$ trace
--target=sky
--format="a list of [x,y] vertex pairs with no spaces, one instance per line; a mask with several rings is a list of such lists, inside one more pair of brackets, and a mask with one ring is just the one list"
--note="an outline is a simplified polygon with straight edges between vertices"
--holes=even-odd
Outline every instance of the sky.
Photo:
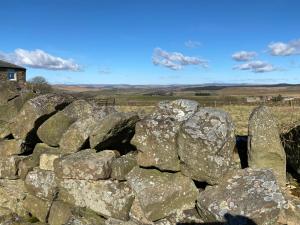
[[215,83],[255,83],[259,84],[284,83],[300,83],[300,1],[296,0],[63,0],[11,0],[1,1],[0,14],[0,58],[26,67],[28,80],[35,76],[44,76],[51,84],[192,84]]

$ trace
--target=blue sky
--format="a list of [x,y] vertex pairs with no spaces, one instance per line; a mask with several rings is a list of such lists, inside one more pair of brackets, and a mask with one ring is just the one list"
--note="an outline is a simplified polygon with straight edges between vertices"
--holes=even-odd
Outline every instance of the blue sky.
[[26,66],[28,70],[28,78],[41,75],[47,78],[51,83],[82,84],[194,84],[217,82],[234,83],[300,83],[300,1],[294,0],[205,0],[94,0],[50,0],[46,1],[36,0],[12,0],[1,2],[0,15],[1,15],[0,58]]

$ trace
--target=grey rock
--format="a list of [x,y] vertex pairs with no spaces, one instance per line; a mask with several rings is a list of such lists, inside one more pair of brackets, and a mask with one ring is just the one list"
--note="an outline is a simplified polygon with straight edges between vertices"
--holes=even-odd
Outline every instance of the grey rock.
[[276,120],[273,117],[268,107],[264,106],[259,107],[255,108],[250,116],[249,123],[248,151],[248,163],[250,167],[255,168],[271,168],[274,172],[279,183],[284,187],[286,183],[286,157],[285,152],[281,143],[279,132]]
[[233,160],[233,155],[235,143],[234,126],[230,116],[225,112],[220,110],[209,108],[200,108],[197,112],[188,119],[182,126],[178,135],[178,153],[181,163],[181,172],[195,180],[212,184],[216,184],[227,172]]
[[195,206],[195,202],[198,195],[198,191],[192,180],[189,178],[184,176],[180,173],[164,173],[154,169],[143,169],[136,166],[127,176],[127,180],[134,191],[136,196],[147,219],[151,221],[155,221],[164,218],[173,213],[177,211],[182,210],[193,208]]
[[138,122],[136,125],[135,135],[132,140],[131,143],[136,146],[139,152],[137,160],[139,165],[146,167],[156,167],[161,170],[174,171],[180,171],[180,164],[177,153],[178,149],[177,148],[176,137],[182,123],[191,117],[196,111],[198,107],[198,103],[194,101],[181,99],[180,100],[160,102],[155,110],[152,114]]
[[126,180],[126,176],[136,165],[137,167],[137,159],[136,161],[137,152],[130,152],[118,158],[114,159],[111,165],[112,170],[111,175],[112,178],[121,181]]
[[285,205],[287,203],[284,197],[273,173],[271,169],[258,169],[246,168],[248,169],[234,171],[230,174],[226,175],[222,181],[216,186],[207,187],[203,192],[200,192],[197,202],[198,211],[201,217],[207,222],[220,221],[224,221],[224,215],[230,215],[234,216],[238,215],[246,217],[252,220],[259,225],[275,225],[279,215],[280,211]]

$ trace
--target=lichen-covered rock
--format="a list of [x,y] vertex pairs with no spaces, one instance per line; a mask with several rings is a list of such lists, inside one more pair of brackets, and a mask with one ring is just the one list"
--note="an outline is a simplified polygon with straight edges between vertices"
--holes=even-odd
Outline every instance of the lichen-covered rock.
[[20,156],[14,155],[16,156],[12,156],[0,158],[0,179],[6,178],[7,179],[14,179],[18,178],[18,168],[19,162],[23,159],[27,157],[25,156]]
[[136,152],[130,152],[118,158],[114,159],[111,165],[112,170],[111,175],[112,178],[121,181],[126,180],[126,176],[136,165],[137,167],[137,162],[136,158],[137,154]]
[[49,215],[48,222],[51,225],[59,225],[66,224],[67,221],[71,218],[72,214],[72,210],[74,207],[67,203],[60,201],[54,201],[52,204]]
[[93,111],[90,116],[86,117],[79,118],[78,120],[71,125],[63,135],[59,143],[60,148],[62,152],[67,153],[71,153],[76,152],[82,149],[82,148],[87,142],[89,138],[91,133],[95,128],[96,127],[100,125],[103,119],[104,118],[108,115],[116,112],[114,107],[107,106],[103,106],[101,107],[96,107]]
[[24,200],[27,194],[27,192],[23,181],[21,180],[8,180],[0,179],[0,207],[4,207],[22,217],[28,217],[29,213],[29,211],[24,208]]
[[18,155],[29,151],[30,149],[29,147],[24,144],[22,140],[17,140],[13,139],[11,140],[4,140],[0,141],[0,157],[6,157],[14,155]]
[[197,202],[198,211],[200,215],[206,222],[219,221],[224,221],[224,216],[225,214],[245,216],[251,219],[260,225],[272,225],[276,223],[280,210],[287,203],[278,185],[272,170],[268,169],[253,169],[249,168],[247,169],[234,171],[231,175],[226,175],[222,181],[216,186],[207,187],[203,192],[200,192]]
[[11,133],[9,125],[9,122],[8,122],[1,120],[0,121],[0,139],[3,139],[10,135]]
[[38,169],[40,168],[35,168],[35,169],[27,174],[25,181],[25,185],[28,192],[29,193],[38,197],[42,199],[49,200],[53,200],[56,195],[58,191],[57,186],[57,181],[55,175],[53,171],[49,171]]
[[182,123],[185,121],[195,113],[198,107],[198,103],[194,101],[180,99],[180,100],[160,102],[155,110],[152,114],[138,122],[136,125],[136,131],[131,143],[136,146],[139,152],[137,160],[139,165],[146,167],[156,167],[161,170],[174,171],[180,171],[180,164],[177,153],[178,149],[177,148],[176,137]]
[[29,100],[25,103],[20,111],[14,120],[10,127],[13,135],[15,138],[25,140],[28,142],[32,142],[36,141],[36,131],[43,122],[51,116],[55,112],[62,109],[71,102],[73,98],[69,96],[53,94],[45,94]]
[[105,222],[105,225],[140,225],[134,222],[135,221],[129,221],[131,220],[127,221],[124,221],[112,218],[108,218]]
[[287,205],[281,211],[278,221],[280,224],[291,225],[298,225],[300,220],[300,200],[298,197],[287,194],[289,195],[285,195],[285,196],[287,200]]
[[181,172],[195,180],[212,184],[218,183],[219,179],[222,178],[227,171],[232,161],[235,143],[234,126],[230,116],[225,112],[220,110],[208,108],[201,108],[187,120],[183,124],[178,135],[178,153],[181,163]]
[[93,106],[84,100],[76,100],[69,105],[61,111],[60,111],[51,117],[40,126],[37,132],[38,137],[45,143],[51,146],[58,146],[62,135],[66,132],[70,125],[80,118],[87,118],[92,114],[93,110]]
[[249,123],[248,150],[248,163],[250,167],[255,168],[272,168],[277,178],[279,183],[284,187],[286,183],[286,157],[285,152],[281,143],[277,123],[273,117],[269,109],[265,106],[260,106],[255,109],[250,116]]
[[118,155],[118,151],[106,150],[102,151],[98,153],[93,149],[83,150],[79,152],[65,156],[54,161],[54,170],[56,174],[59,178],[72,179],[94,180],[105,179],[109,178],[111,173],[111,166],[112,162]]
[[43,222],[47,222],[47,220],[49,212],[51,205],[51,201],[44,200],[32,195],[27,195],[24,201],[24,207],[35,217],[40,221]]
[[46,152],[47,153],[42,153],[40,156],[40,161],[39,165],[40,169],[45,170],[55,171],[54,170],[54,161],[59,158],[62,157],[62,154],[58,153]]
[[126,182],[120,182],[108,180],[89,181],[85,180],[63,179],[60,183],[59,199],[79,207],[85,207],[107,218],[110,217],[123,220],[129,220],[129,213],[132,203],[134,196],[130,188]]
[[102,217],[91,211],[80,208],[76,208],[71,211],[72,215],[69,219],[64,225],[105,225],[105,223],[106,219]]
[[134,191],[143,211],[145,215],[148,220],[155,221],[163,218],[177,211],[182,210],[193,208],[195,206],[195,202],[198,195],[198,191],[195,185],[191,179],[182,175],[181,173],[170,173],[164,172],[164,173],[154,169],[143,169],[136,166],[126,177],[130,185]]
[[138,115],[134,113],[123,113],[117,112],[119,113],[113,113],[104,118],[99,125],[94,128],[90,135],[90,144],[92,148],[99,149],[104,149],[112,145],[116,145],[119,143],[129,142],[134,130],[136,123],[139,119]]

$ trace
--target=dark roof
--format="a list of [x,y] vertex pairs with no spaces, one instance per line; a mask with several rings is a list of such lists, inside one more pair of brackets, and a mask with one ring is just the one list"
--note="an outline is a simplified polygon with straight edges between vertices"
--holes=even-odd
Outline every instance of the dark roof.
[[0,68],[8,68],[17,69],[21,69],[25,70],[26,68],[13,64],[2,60],[0,60]]

